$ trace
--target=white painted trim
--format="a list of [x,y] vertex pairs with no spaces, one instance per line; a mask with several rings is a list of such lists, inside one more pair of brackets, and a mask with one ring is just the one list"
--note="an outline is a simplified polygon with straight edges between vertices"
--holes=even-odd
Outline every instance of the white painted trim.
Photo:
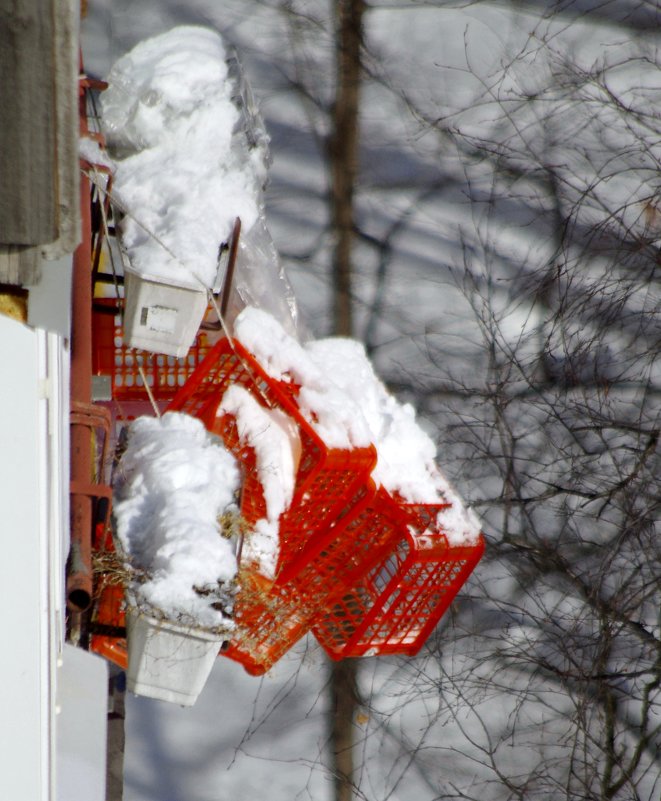
[[[69,357],[67,340],[59,333],[35,329],[0,314],[0,362],[3,368],[0,383],[0,536],[5,556],[0,562],[0,583],[5,601],[3,638],[6,645],[0,665],[0,799],[29,799],[33,801],[72,801],[56,794],[85,774],[84,797],[102,801],[105,790],[105,714],[107,702],[107,666],[102,660],[67,646],[69,656],[65,661],[65,568],[69,545]],[[86,687],[84,702],[77,689]],[[58,675],[64,683],[58,693]],[[62,704],[61,717],[57,713],[57,703]]]
[[2,634],[8,646],[4,657],[0,662],[0,707],[3,719],[3,743],[0,747],[0,798],[28,798],[37,801],[51,801],[52,765],[51,753],[53,712],[51,703],[48,595],[44,593],[48,548],[44,540],[45,528],[43,523],[45,478],[43,446],[45,405],[40,401],[41,367],[39,333],[14,320],[0,316],[0,362],[4,366],[0,390],[0,500],[1,530],[7,558],[0,560],[0,584],[5,594],[5,621]]

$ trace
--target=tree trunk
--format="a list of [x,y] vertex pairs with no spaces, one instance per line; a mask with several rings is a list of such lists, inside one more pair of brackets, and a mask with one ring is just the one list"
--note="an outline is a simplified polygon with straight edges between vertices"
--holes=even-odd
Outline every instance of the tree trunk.
[[337,0],[337,78],[336,97],[333,112],[333,129],[329,144],[329,157],[331,176],[331,222],[335,239],[334,266],[334,327],[336,335],[347,336],[352,335],[351,262],[351,253],[354,228],[354,193],[358,164],[359,120],[359,98],[361,63],[362,22],[365,5],[364,0]]
[[[364,0],[337,0],[337,82],[335,103],[333,111],[333,130],[329,145],[329,157],[331,177],[331,219],[335,241],[333,268],[334,283],[333,310],[334,334],[344,336],[352,336],[351,252],[354,229],[354,190],[358,166],[359,116],[359,96],[361,65],[362,21],[365,8]],[[353,730],[357,696],[356,685],[357,663],[354,659],[330,664],[330,732],[331,768],[333,775],[336,801],[350,801],[353,797]]]
[[110,679],[109,698],[109,706],[107,730],[106,797],[106,801],[123,801],[123,773],[125,742],[125,678],[118,672]]
[[334,801],[353,801],[353,771],[354,719],[357,702],[357,691],[356,682],[358,661],[354,659],[346,659],[340,662],[331,662],[331,672],[330,689],[331,699],[330,722],[330,736],[334,792]]

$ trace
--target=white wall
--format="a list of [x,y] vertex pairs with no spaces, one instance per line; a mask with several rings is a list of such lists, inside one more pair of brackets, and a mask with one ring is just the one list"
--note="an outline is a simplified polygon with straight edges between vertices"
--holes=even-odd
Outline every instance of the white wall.
[[[95,656],[64,646],[64,575],[69,533],[69,452],[69,359],[66,340],[69,293],[64,290],[55,305],[61,309],[55,320],[42,321],[50,330],[34,328],[0,315],[0,584],[3,624],[3,644],[0,662],[0,799],[39,801],[102,801],[105,795],[105,718],[107,699],[107,666]],[[52,316],[57,293],[49,293],[51,302],[44,307]],[[77,798],[72,798],[70,790],[75,785]]]
[[43,371],[46,359],[47,335],[0,315],[0,363],[2,367],[0,386],[0,528],[3,546],[0,561],[0,584],[3,600],[3,654],[0,660],[0,713],[2,717],[0,751],[0,799],[47,799],[51,797],[52,779],[52,680],[55,657],[50,622],[53,617],[46,522],[43,518],[48,506],[47,431],[48,412]]

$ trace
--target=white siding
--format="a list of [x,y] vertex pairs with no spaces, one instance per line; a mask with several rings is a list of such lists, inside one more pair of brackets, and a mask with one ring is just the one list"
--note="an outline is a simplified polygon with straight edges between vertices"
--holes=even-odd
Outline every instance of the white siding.
[[105,714],[107,699],[107,669],[104,661],[64,645],[64,575],[69,533],[68,480],[69,381],[66,339],[60,334],[34,329],[0,314],[0,542],[3,546],[0,561],[0,588],[3,600],[3,643],[0,674],[0,799],[29,799],[33,801],[72,801],[69,792],[77,777],[81,798],[103,801],[105,789]]
[[51,613],[44,565],[49,560],[43,516],[46,495],[44,462],[45,456],[44,403],[41,399],[42,390],[40,349],[44,336],[13,320],[0,316],[0,363],[2,367],[0,390],[0,525],[3,546],[0,561],[0,584],[4,601],[3,654],[0,664],[0,713],[2,717],[0,752],[0,799],[49,799],[51,795],[52,771],[52,750],[51,673],[53,662],[50,643],[49,618]]

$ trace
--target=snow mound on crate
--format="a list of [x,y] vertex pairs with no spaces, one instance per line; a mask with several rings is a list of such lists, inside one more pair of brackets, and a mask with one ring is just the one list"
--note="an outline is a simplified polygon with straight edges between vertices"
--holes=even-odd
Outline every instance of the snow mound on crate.
[[[140,417],[130,425],[126,450],[121,459],[115,485],[114,509],[117,535],[134,568],[146,571],[149,579],[144,583],[133,582],[131,589],[141,603],[146,604],[172,620],[193,621],[204,627],[213,628],[232,624],[220,611],[210,606],[221,583],[225,588],[236,575],[237,566],[232,543],[221,536],[218,517],[233,504],[241,480],[235,458],[221,445],[216,443],[197,419],[182,414],[168,413],[161,418]],[[193,588],[210,593],[205,597]]]
[[247,390],[238,385],[233,385],[224,393],[218,412],[232,414],[235,419],[242,441],[246,441],[255,450],[257,476],[263,491],[266,508],[266,517],[256,522],[254,529],[244,543],[242,557],[247,561],[257,562],[261,575],[274,578],[279,550],[279,517],[290,505],[294,494],[295,476],[300,456],[301,445],[296,429],[283,412],[264,408]]
[[481,531],[477,516],[467,509],[435,464],[436,448],[430,437],[418,424],[413,406],[399,402],[377,377],[361,343],[347,338],[332,338],[311,341],[303,345],[286,333],[276,320],[262,310],[247,307],[235,321],[235,336],[255,357],[272,378],[300,384],[299,405],[303,414],[328,446],[334,448],[366,447],[370,442],[376,446],[378,460],[372,476],[376,483],[410,503],[432,504],[451,503],[451,507],[439,513],[438,522],[452,545],[475,544]]
[[134,270],[144,277],[199,288],[212,286],[216,277],[219,246],[229,240],[235,218],[240,216],[244,232],[249,230],[258,217],[260,191],[267,175],[263,154],[258,148],[248,151],[240,124],[240,112],[232,98],[236,88],[228,76],[227,57],[221,37],[213,30],[195,26],[182,26],[141,42],[116,62],[107,77],[108,89],[101,94],[102,124],[115,163],[113,196],[126,215],[122,223],[122,241]]

